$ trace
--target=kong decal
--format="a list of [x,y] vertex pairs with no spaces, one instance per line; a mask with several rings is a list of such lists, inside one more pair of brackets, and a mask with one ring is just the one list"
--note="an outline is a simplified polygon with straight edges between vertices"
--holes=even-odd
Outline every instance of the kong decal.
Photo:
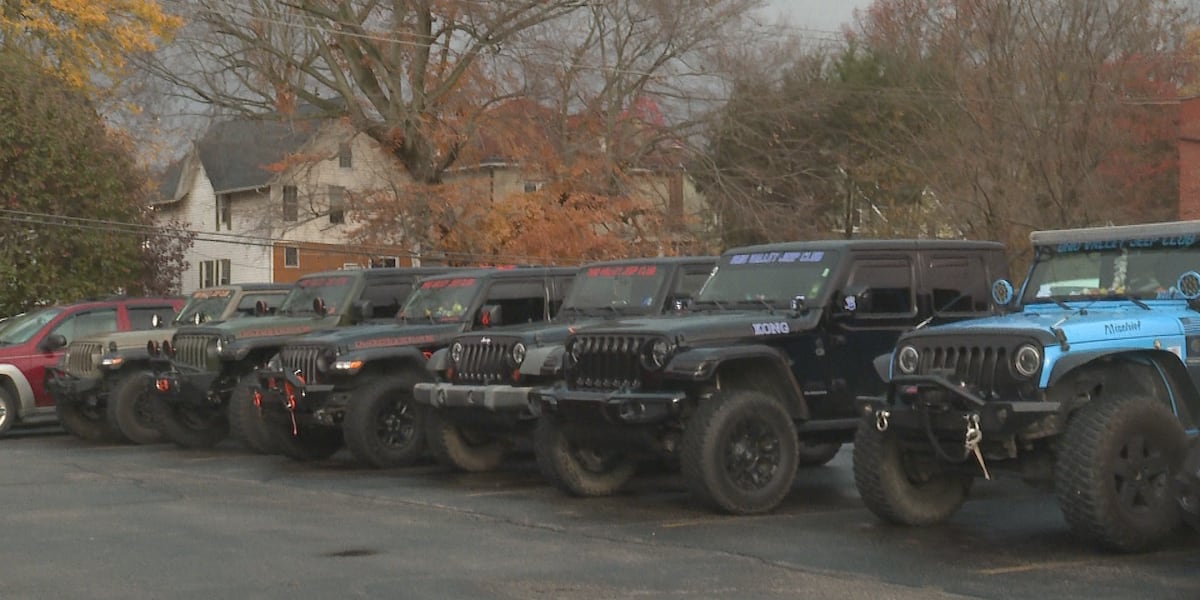
[[781,322],[759,323],[753,323],[754,335],[777,335],[790,333],[789,324],[785,321]]

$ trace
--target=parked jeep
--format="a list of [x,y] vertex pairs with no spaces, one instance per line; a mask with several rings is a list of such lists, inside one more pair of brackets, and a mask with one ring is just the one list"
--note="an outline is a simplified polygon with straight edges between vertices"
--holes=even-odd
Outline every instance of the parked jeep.
[[36,424],[51,421],[57,416],[68,431],[77,433],[103,422],[103,415],[81,411],[56,409],[54,399],[46,388],[47,370],[59,361],[69,343],[76,339],[104,332],[150,329],[155,316],[170,317],[183,305],[183,299],[167,298],[126,298],[125,297],[44,308],[8,318],[0,331],[0,437],[18,423]]
[[537,421],[537,405],[530,399],[533,389],[550,385],[561,378],[562,341],[576,328],[612,319],[662,314],[682,305],[695,296],[715,265],[715,256],[624,260],[587,265],[577,272],[568,297],[553,322],[506,329],[469,332],[458,336],[445,348],[436,352],[427,367],[442,381],[417,383],[413,391],[416,402],[429,407],[426,416],[427,438],[431,452],[440,462],[467,471],[485,471],[497,467],[517,441],[530,438]]
[[[163,437],[154,424],[148,396],[150,350],[172,335],[175,328],[188,323],[200,324],[212,321],[218,322],[241,317],[269,314],[275,310],[291,286],[283,284],[241,284],[196,290],[170,323],[169,328],[105,333],[72,341],[58,364],[50,370],[46,385],[61,412],[79,413],[70,417],[75,435],[88,440],[122,439],[141,444],[157,443]],[[87,420],[93,414],[98,420]]]
[[654,455],[678,461],[692,495],[730,513],[758,513],[775,508],[791,488],[798,465],[824,465],[853,435],[859,421],[854,398],[883,392],[884,384],[873,372],[872,359],[890,348],[902,332],[925,322],[942,322],[989,314],[988,281],[1006,271],[1002,245],[986,242],[896,240],[850,240],[783,243],[727,250],[686,314],[625,320],[581,328],[569,336],[565,345],[564,384],[538,390],[541,414],[535,436],[535,453],[544,476],[567,493],[586,496],[614,493],[634,474],[637,458]]
[[411,465],[425,450],[423,412],[410,401],[415,383],[432,379],[425,365],[432,353],[446,346],[452,337],[464,331],[488,330],[502,326],[546,321],[556,313],[576,269],[525,267],[461,272],[424,279],[404,304],[399,316],[400,325],[384,325],[305,336],[287,344],[269,366],[257,374],[262,387],[255,401],[262,409],[262,417],[282,453],[299,461],[328,458],[345,444],[358,462],[375,468]]
[[255,382],[254,373],[289,340],[306,333],[367,322],[393,319],[401,303],[420,277],[442,272],[445,268],[383,268],[377,269],[331,271],[307,275],[299,279],[287,294],[275,315],[256,319],[237,320],[179,327],[171,340],[152,361],[156,422],[166,438],[185,448],[210,447],[231,432],[251,449],[262,452],[271,450],[265,444],[265,432],[252,429],[258,422],[256,414],[229,409],[231,396],[250,397]]
[[1009,315],[916,330],[900,338],[895,351],[878,362],[881,376],[890,377],[886,396],[862,404],[866,418],[856,437],[853,462],[856,485],[867,507],[883,520],[904,525],[929,525],[947,520],[964,502],[976,478],[1007,472],[1031,482],[1052,484],[1065,520],[1078,535],[1114,550],[1133,551],[1153,546],[1176,527],[1180,518],[1172,485],[1200,410],[1197,359],[1200,353],[1200,278],[1193,270],[1200,264],[1200,221],[1033,232],[1034,261],[1018,293],[1004,280],[993,285],[996,303],[1011,306]]

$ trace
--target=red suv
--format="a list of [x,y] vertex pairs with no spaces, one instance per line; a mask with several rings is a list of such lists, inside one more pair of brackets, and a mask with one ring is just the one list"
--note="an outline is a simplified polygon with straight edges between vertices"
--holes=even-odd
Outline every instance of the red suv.
[[12,317],[0,322],[0,437],[16,424],[52,421],[55,414],[54,401],[45,389],[44,382],[47,367],[55,365],[70,342],[76,338],[114,331],[127,331],[153,328],[156,314],[162,322],[169,322],[171,316],[185,303],[183,298],[119,298],[48,307]]

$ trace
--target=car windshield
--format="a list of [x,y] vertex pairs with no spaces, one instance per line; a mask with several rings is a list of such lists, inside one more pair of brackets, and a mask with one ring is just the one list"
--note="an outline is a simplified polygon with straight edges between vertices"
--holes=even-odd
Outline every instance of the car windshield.
[[616,310],[623,313],[650,313],[660,301],[660,295],[664,293],[670,271],[654,265],[636,264],[632,265],[605,265],[586,267],[577,274],[563,308],[583,311]]
[[463,321],[481,283],[476,278],[445,278],[423,280],[417,289],[412,292],[397,316],[398,320],[426,319],[438,322],[458,322]]
[[717,267],[696,298],[697,303],[714,303],[722,306],[731,304],[744,303],[765,304],[774,307],[787,307],[795,296],[803,296],[811,302],[822,294],[838,259],[836,252],[795,250],[754,253],[735,253],[722,256]]
[[353,285],[354,277],[347,275],[332,275],[301,278],[290,291],[280,307],[279,314],[288,315],[297,315],[313,312],[313,300],[319,298],[324,302],[327,314],[333,314],[342,309],[343,302],[347,297]]
[[188,301],[172,322],[177,325],[181,324],[196,323],[198,317],[200,322],[212,320],[220,317],[233,296],[233,290],[220,288],[206,289],[194,291]]
[[51,308],[12,317],[4,322],[4,326],[0,330],[0,345],[11,345],[24,343],[34,336],[40,329],[62,312],[62,308]]
[[1109,242],[1065,243],[1037,248],[1034,263],[1024,288],[1022,300],[1024,304],[1086,299],[1090,300],[1117,297],[1128,297],[1138,299],[1166,299],[1180,297],[1175,287],[1180,274],[1200,268],[1200,241],[1193,236],[1172,236],[1143,240],[1117,240]]

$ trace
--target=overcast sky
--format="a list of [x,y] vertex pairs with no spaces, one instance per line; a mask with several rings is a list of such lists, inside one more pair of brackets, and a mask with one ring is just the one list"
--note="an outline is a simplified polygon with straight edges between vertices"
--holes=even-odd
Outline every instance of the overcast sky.
[[872,0],[768,0],[768,13],[773,16],[783,15],[798,27],[830,31],[840,31],[845,23],[851,20],[855,8],[864,8],[870,4]]

